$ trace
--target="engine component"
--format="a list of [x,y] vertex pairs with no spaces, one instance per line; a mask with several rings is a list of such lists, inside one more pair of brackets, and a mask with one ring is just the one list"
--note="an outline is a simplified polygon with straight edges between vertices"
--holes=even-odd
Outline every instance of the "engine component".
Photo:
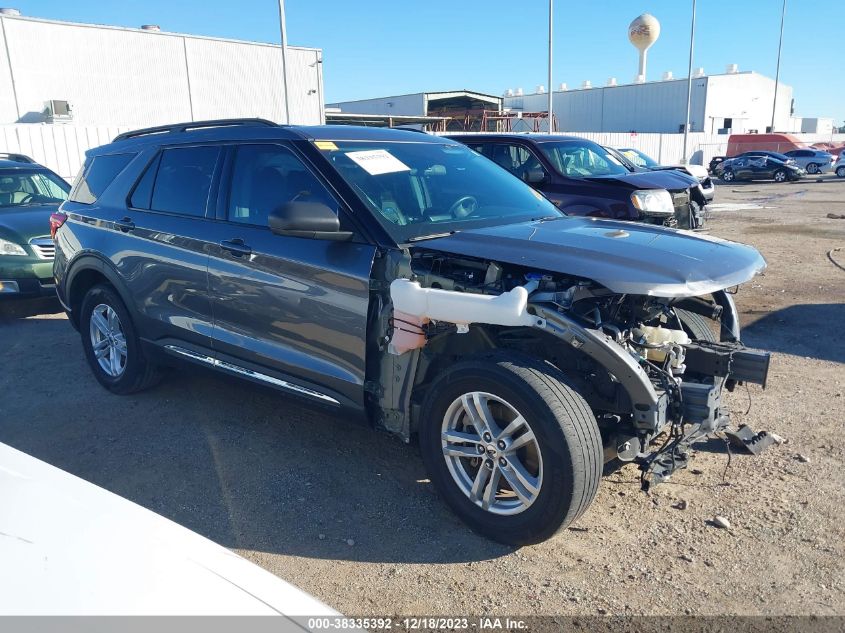
[[[689,336],[682,330],[664,328],[661,326],[644,326],[639,328],[646,342],[649,346],[646,350],[646,358],[660,362],[664,361],[673,343],[681,345],[688,345],[691,341]],[[683,357],[678,364],[672,366],[678,366],[683,363]]]

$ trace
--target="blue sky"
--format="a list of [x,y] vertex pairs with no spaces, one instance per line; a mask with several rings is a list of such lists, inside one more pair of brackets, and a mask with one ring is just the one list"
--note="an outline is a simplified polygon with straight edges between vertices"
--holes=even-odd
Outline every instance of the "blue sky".
[[[286,0],[289,43],[323,48],[325,93],[327,102],[432,90],[471,89],[497,94],[519,86],[532,93],[537,84],[546,84],[547,0],[424,0]],[[676,77],[686,76],[691,0],[555,0],[554,85],[564,82],[575,88],[586,78],[601,86],[613,75],[622,83],[631,81],[636,73],[637,53],[627,40],[626,29],[631,20],[644,11],[654,14],[662,24],[661,37],[649,53],[649,79],[658,79],[664,70],[672,70]],[[14,6],[29,16],[126,26],[156,23],[164,30],[269,42],[279,41],[277,0],[74,0],[4,0],[3,6]],[[780,81],[793,86],[797,116],[833,116],[840,125],[845,117],[845,85],[839,24],[845,16],[841,0],[788,0]],[[781,0],[698,0],[695,64],[709,73],[722,73],[729,62],[774,77],[780,19]]]

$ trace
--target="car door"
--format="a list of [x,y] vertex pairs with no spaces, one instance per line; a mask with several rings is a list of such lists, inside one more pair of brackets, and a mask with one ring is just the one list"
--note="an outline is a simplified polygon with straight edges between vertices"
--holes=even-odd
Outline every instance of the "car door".
[[[86,248],[103,255],[113,270],[144,339],[164,344],[173,343],[193,349],[206,350],[210,347],[212,323],[211,308],[208,294],[207,255],[202,236],[211,202],[212,182],[219,165],[221,147],[206,145],[148,149],[133,157],[131,168],[123,170],[92,205],[91,217],[87,217],[85,205],[70,205],[66,208],[81,215],[80,230],[86,231]],[[73,195],[75,201],[89,200],[103,174],[97,175],[98,161],[109,156],[96,156],[75,187]]]
[[290,201],[321,202],[341,215],[341,229],[349,222],[342,204],[309,162],[288,144],[256,143],[228,147],[209,263],[209,282],[214,319],[213,342],[217,362],[243,375],[329,403],[363,407],[370,276],[376,248],[359,237],[349,241],[334,241],[277,235],[270,231],[267,220],[271,211]]

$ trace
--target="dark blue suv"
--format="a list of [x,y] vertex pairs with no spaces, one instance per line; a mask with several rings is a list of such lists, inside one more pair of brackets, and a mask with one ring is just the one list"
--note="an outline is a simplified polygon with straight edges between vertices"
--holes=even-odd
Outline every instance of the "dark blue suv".
[[[689,444],[730,425],[720,394],[740,381],[765,382],[769,354],[743,347],[735,307],[725,289],[746,281],[766,266],[754,248],[657,226],[565,216],[541,194],[460,143],[416,132],[349,127],[284,127],[256,119],[182,124],[130,132],[89,153],[71,194],[54,220],[56,287],[97,381],[114,393],[127,394],[154,384],[160,366],[186,362],[250,380],[390,431],[406,441],[417,438],[432,481],[446,502],[474,529],[501,542],[520,544],[543,540],[579,517],[594,499],[605,459],[639,463],[646,485],[658,483],[685,464]],[[675,438],[658,447],[652,440],[666,430]]]

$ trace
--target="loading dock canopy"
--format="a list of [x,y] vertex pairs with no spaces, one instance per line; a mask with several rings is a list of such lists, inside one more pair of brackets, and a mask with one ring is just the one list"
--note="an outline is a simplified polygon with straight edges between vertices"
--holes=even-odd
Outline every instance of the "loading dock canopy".
[[472,110],[495,110],[500,111],[502,106],[502,99],[499,97],[471,91],[461,90],[463,91],[439,92],[426,93],[427,115],[448,115],[448,111],[460,111],[461,113]]

